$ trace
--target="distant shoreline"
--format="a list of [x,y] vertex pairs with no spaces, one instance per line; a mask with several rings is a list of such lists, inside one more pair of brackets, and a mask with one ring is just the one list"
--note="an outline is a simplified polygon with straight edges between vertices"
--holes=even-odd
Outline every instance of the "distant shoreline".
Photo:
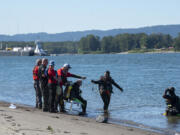
[[121,52],[116,54],[133,54],[134,52],[134,54],[138,53],[145,54],[151,54],[164,53],[180,53],[179,51],[169,50],[170,51],[164,50],[166,51],[161,50],[147,51],[142,52],[141,50],[137,51],[131,50],[133,51]]
[[158,50],[143,51],[145,50],[133,50],[124,52],[114,53],[116,52],[106,53],[95,53],[97,52],[89,53],[76,53],[70,54],[72,53],[57,54],[50,54],[50,56],[54,56],[69,55],[91,55],[96,54],[94,55],[103,54],[139,54],[137,53],[142,54],[151,54],[166,53],[180,53],[179,51],[171,50],[162,50],[156,49]]
[[[87,54],[91,55],[96,54],[94,55],[101,54],[150,54],[165,53],[180,53],[180,51],[170,50],[165,50],[157,49],[145,50],[142,49],[138,50],[132,50],[123,52],[115,53],[116,52],[106,53],[95,52],[85,53],[70,53],[54,54],[50,54],[50,56],[55,56],[70,55],[87,55],[85,54],[89,55]],[[22,53],[24,54],[22,54],[18,52],[11,52],[13,53],[9,52],[5,53],[2,51],[0,51],[0,56],[29,56],[29,55]],[[15,54],[18,53],[20,54]],[[34,56],[36,56],[35,54]]]

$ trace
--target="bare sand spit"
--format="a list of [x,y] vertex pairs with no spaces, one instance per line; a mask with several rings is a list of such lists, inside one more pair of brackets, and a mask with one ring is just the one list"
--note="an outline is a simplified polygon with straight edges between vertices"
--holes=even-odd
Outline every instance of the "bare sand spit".
[[98,123],[93,119],[92,119],[85,117],[75,116],[64,114],[46,113],[39,110],[31,107],[18,105],[16,104],[17,108],[15,109],[10,109],[9,106],[11,104],[4,102],[0,102],[0,135],[159,135],[158,133],[142,130],[137,128],[127,127],[119,125],[106,123]]

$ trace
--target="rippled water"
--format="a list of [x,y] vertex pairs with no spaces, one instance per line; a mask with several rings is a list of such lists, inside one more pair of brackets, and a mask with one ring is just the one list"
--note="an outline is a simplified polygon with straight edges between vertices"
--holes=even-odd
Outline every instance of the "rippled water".
[[[162,97],[165,88],[172,86],[176,88],[177,95],[180,95],[180,57],[180,53],[174,53],[172,54],[122,54],[90,55],[71,55],[53,56],[46,57],[50,60],[55,60],[56,64],[55,70],[59,68],[65,63],[70,63],[73,68],[69,71],[72,73],[87,77],[82,86],[83,96],[88,102],[87,112],[89,117],[94,117],[102,113],[103,104],[99,95],[97,88],[97,86],[90,83],[90,79],[97,79],[103,74],[105,70],[110,70],[112,78],[124,89],[123,93],[114,87],[114,93],[110,105],[110,119],[115,122],[120,123],[125,123],[137,125],[141,127],[149,126],[155,129],[161,129],[166,132],[171,133],[176,131],[180,132],[180,118],[176,117],[177,118],[172,117],[168,118],[162,115],[165,109],[165,103]],[[1,69],[0,74],[0,100],[26,104],[35,106],[35,92],[33,86],[32,73],[32,69],[35,63],[35,60],[39,57],[0,57],[0,65]],[[75,81],[75,79],[69,78],[69,80]]]

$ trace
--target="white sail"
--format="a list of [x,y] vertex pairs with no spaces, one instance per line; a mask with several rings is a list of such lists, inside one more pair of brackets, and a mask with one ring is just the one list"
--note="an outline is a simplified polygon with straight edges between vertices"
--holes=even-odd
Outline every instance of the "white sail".
[[47,53],[43,50],[41,45],[40,42],[41,41],[35,41],[36,49],[35,47],[34,53],[37,55],[42,55],[40,56],[44,55],[47,55]]

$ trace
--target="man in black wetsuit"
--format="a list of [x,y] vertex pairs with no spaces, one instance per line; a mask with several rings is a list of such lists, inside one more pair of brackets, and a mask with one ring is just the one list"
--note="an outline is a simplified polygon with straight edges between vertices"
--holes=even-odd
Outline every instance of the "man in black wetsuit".
[[91,80],[91,82],[99,85],[99,91],[102,99],[104,103],[104,112],[107,112],[108,110],[109,105],[111,97],[111,93],[113,93],[112,89],[113,89],[112,85],[116,86],[117,88],[123,92],[123,89],[111,78],[110,73],[109,71],[106,71],[104,75],[105,76],[101,76],[100,80],[97,81]]
[[40,87],[43,99],[43,108],[42,108],[44,112],[47,112],[48,110],[48,100],[49,96],[48,85],[48,81],[47,70],[46,70],[48,63],[48,59],[44,58],[42,60],[42,64],[39,68],[38,73],[40,85]]
[[84,99],[83,99],[81,95],[82,91],[81,92],[80,87],[82,84],[82,80],[77,80],[72,86],[71,94],[70,95],[70,99],[73,100],[79,100],[81,103],[82,108],[82,112],[79,113],[79,115],[85,115],[86,113],[87,101]]
[[163,98],[166,99],[167,108],[166,109],[166,115],[172,115],[170,116],[175,115],[176,115],[180,113],[180,100],[178,96],[176,96],[175,92],[175,88],[173,87],[169,88],[167,88],[164,93]]

